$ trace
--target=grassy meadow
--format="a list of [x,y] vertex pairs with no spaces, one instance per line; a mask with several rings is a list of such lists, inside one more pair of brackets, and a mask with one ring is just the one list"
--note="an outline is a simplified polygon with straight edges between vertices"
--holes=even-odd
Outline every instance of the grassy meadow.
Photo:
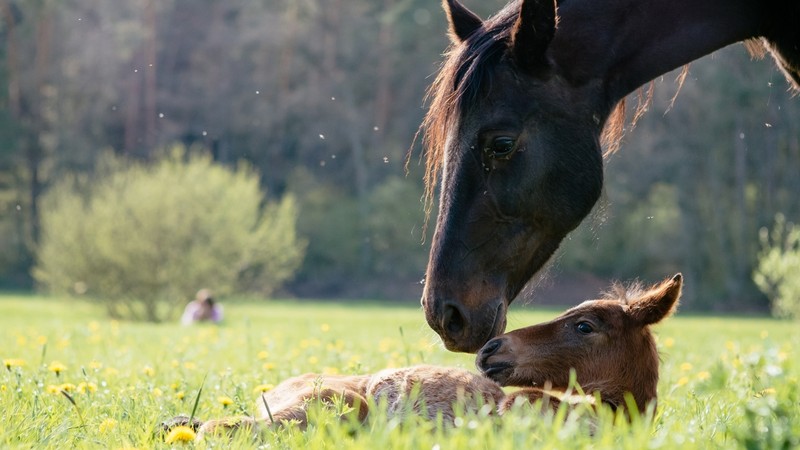
[[[224,325],[183,327],[178,324],[148,324],[108,321],[96,305],[37,296],[0,295],[0,427],[0,448],[292,448],[325,449],[351,448],[432,449],[606,448],[621,449],[666,448],[800,448],[800,366],[795,355],[800,346],[800,326],[796,323],[757,318],[704,317],[679,314],[655,328],[662,357],[658,407],[651,420],[635,418],[630,425],[608,411],[579,411],[545,415],[521,408],[499,418],[480,413],[466,415],[452,427],[442,429],[420,420],[388,419],[378,412],[363,426],[337,421],[332,413],[320,410],[305,433],[295,429],[264,432],[257,441],[244,432],[232,438],[210,438],[201,443],[168,443],[156,431],[161,420],[192,411],[201,388],[195,416],[204,419],[253,413],[258,393],[293,375],[311,371],[325,373],[362,373],[420,362],[473,368],[473,356],[446,352],[426,323],[418,305],[370,302],[355,303],[274,301],[266,302],[226,301]],[[553,318],[558,312],[528,307],[511,309],[509,329]]]

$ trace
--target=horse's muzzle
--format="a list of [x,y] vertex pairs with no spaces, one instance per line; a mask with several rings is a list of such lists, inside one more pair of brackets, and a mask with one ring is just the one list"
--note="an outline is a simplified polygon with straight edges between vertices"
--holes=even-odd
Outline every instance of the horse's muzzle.
[[424,304],[427,320],[432,329],[439,334],[446,348],[451,351],[474,353],[479,349],[490,339],[504,332],[506,321],[506,305],[502,300],[498,299],[494,301],[487,302],[478,309],[470,309],[458,302],[450,300],[438,301],[434,300],[434,304]]

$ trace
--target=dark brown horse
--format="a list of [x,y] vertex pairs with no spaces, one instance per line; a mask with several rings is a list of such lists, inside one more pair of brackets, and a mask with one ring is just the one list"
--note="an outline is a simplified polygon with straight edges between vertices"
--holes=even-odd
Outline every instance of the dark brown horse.
[[430,92],[430,108],[422,127],[426,149],[426,182],[429,198],[441,180],[440,208],[430,255],[422,301],[428,322],[450,350],[473,352],[505,329],[507,307],[530,279],[552,255],[566,234],[575,228],[590,211],[601,193],[603,181],[602,138],[613,144],[616,132],[621,129],[624,97],[652,79],[729,44],[749,39],[750,48],[762,45],[770,52],[795,88],[800,87],[800,4],[798,0],[560,0],[522,0],[514,2],[485,22],[455,0],[443,0],[449,20],[452,45]]

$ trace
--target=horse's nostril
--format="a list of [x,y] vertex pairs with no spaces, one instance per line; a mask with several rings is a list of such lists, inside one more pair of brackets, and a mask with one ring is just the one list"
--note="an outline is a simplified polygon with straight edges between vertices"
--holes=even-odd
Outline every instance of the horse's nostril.
[[465,318],[458,308],[451,304],[444,306],[443,325],[445,330],[451,337],[461,334],[465,326]]
[[494,339],[487,343],[480,352],[482,356],[487,357],[492,355],[497,352],[497,351],[501,346],[501,339]]

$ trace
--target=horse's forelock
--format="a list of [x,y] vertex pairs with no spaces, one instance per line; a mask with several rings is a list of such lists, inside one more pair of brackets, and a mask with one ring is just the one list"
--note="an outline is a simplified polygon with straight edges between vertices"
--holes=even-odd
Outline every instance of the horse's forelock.
[[428,89],[426,96],[429,107],[418,132],[422,139],[425,168],[424,178],[425,188],[425,217],[429,217],[434,201],[434,194],[439,175],[444,162],[444,149],[448,131],[453,128],[467,106],[475,102],[480,91],[490,77],[490,68],[497,63],[508,48],[511,31],[519,6],[511,4],[495,16],[488,20],[463,43],[450,45],[438,74]]

